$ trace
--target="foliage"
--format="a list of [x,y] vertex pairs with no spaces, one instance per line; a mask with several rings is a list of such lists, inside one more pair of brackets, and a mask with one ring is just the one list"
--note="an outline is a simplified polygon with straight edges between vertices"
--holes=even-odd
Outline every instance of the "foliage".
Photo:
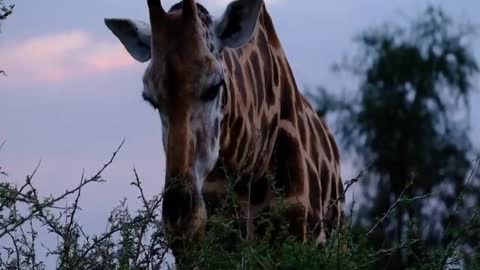
[[5,4],[4,1],[5,0],[0,0],[0,26],[1,28],[1,24],[6,18],[12,14],[14,6],[13,4],[9,5]]
[[[359,218],[361,224],[373,224],[378,217],[390,211],[402,196],[409,198],[428,196],[419,200],[397,205],[382,225],[378,226],[371,236],[379,246],[387,246],[402,242],[411,237],[426,239],[430,246],[440,246],[446,250],[453,240],[448,231],[466,223],[478,204],[478,182],[480,175],[477,171],[469,175],[470,170],[474,165],[475,150],[469,137],[468,111],[470,95],[474,88],[473,80],[478,73],[479,67],[467,43],[475,29],[469,25],[456,24],[440,8],[430,7],[407,27],[387,25],[364,32],[355,39],[361,49],[357,57],[336,67],[340,71],[347,71],[359,79],[359,86],[351,99],[332,97],[320,90],[322,101],[319,107],[319,114],[325,115],[328,111],[336,113],[337,128],[344,145],[359,162],[372,164],[367,173],[369,179],[364,186],[364,199],[361,203],[362,211]],[[416,258],[402,251],[394,259],[390,269],[405,268]],[[429,250],[419,245],[416,249],[416,256]],[[470,243],[471,247],[479,247],[478,237],[474,237]]]
[[[81,207],[79,203],[82,191],[87,185],[98,184],[106,181],[100,176],[112,163],[120,149],[121,144],[109,160],[96,174],[89,178],[82,177],[79,185],[61,195],[43,197],[39,195],[33,181],[35,171],[27,177],[25,184],[19,187],[3,182],[0,187],[0,269],[47,269],[46,259],[54,257],[57,269],[170,269],[174,267],[166,244],[159,213],[163,195],[160,194],[149,199],[145,197],[138,172],[134,169],[132,186],[138,190],[140,205],[139,209],[133,211],[129,209],[125,199],[112,211],[106,222],[107,226],[105,232],[95,235],[88,235],[83,229],[78,217]],[[276,207],[260,216],[259,224],[265,227],[265,235],[254,242],[249,242],[244,239],[239,221],[241,217],[231,214],[238,210],[239,205],[232,186],[218,212],[209,219],[208,225],[209,229],[204,241],[197,246],[193,246],[177,268],[182,269],[350,269],[378,269],[377,262],[384,260],[400,249],[415,252],[414,245],[424,244],[420,239],[411,239],[403,244],[379,249],[369,238],[369,232],[384,221],[387,215],[368,230],[358,227],[346,222],[346,226],[334,232],[325,245],[321,247],[310,241],[302,243],[288,236],[288,225],[283,218],[286,205],[279,200]],[[453,249],[439,249],[430,255],[419,258],[417,263],[409,269],[441,269],[440,265],[454,264],[456,256]],[[57,246],[49,247],[44,243],[37,243],[40,233],[59,238]],[[356,178],[346,182],[345,192],[354,184],[364,180],[366,171],[362,171]],[[468,226],[479,228],[480,220],[477,216]],[[462,243],[468,236],[463,234],[453,235]],[[45,258],[39,250],[40,246],[48,251]],[[401,197],[401,203],[410,202],[411,198]]]
[[[2,22],[7,19],[7,17],[11,15],[13,11],[14,7],[14,5],[13,4],[9,5],[4,4],[4,0],[0,0],[0,31],[1,33]],[[5,75],[5,73],[4,71],[0,69],[0,75]]]
[[[113,210],[108,218],[105,232],[98,235],[87,235],[78,221],[78,214],[81,210],[79,200],[83,190],[86,186],[95,183],[101,183],[105,181],[101,175],[112,163],[123,143],[122,143],[109,160],[96,174],[89,178],[82,177],[80,183],[75,187],[58,196],[41,197],[33,183],[33,178],[36,170],[26,178],[25,184],[19,187],[4,182],[0,184],[0,237],[2,245],[0,252],[0,269],[46,269],[45,258],[39,258],[37,236],[41,233],[57,237],[59,241],[56,247],[47,247],[42,243],[43,248],[47,248],[47,256],[56,258],[56,268],[61,269],[158,269],[166,263],[167,250],[163,235],[162,227],[158,219],[159,209],[162,199],[160,195],[147,200],[144,194],[139,177],[134,169],[135,181],[131,184],[138,189],[142,207],[133,213],[128,208],[125,200]],[[7,239],[11,240],[9,245],[5,245]],[[73,199],[73,203],[67,204],[69,199]]]

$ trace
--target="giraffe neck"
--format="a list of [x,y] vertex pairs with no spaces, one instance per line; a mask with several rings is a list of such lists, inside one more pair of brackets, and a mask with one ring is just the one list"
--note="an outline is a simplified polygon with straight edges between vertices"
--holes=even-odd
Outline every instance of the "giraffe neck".
[[[221,156],[229,167],[236,171],[247,173],[264,174],[268,167],[274,146],[277,130],[282,115],[281,104],[283,99],[289,99],[293,100],[300,97],[297,86],[284,52],[265,6],[264,5],[259,17],[259,22],[251,40],[240,49],[228,49],[223,52],[223,57],[226,69],[225,74],[227,88],[223,99],[225,110],[221,140]],[[301,108],[304,104],[298,104]]]

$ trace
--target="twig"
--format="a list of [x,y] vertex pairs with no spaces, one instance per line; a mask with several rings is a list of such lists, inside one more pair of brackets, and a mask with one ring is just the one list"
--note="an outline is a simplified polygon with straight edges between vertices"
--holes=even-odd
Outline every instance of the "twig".
[[[1,232],[0,233],[0,239],[9,233],[13,232],[13,231],[36,215],[38,213],[38,209],[30,212],[29,216],[19,218],[10,228],[8,227],[12,224],[6,224],[0,228]],[[25,188],[30,185],[32,179],[36,173],[39,167],[40,167],[41,161],[39,161],[39,162],[32,173],[28,176],[27,177],[26,182],[22,187],[20,190],[21,191]],[[11,198],[9,199],[13,199],[14,202],[16,198]],[[36,191],[33,188],[32,192]]]
[[64,194],[53,200],[48,204],[53,205],[55,204],[55,203],[64,199],[68,196],[77,192],[85,186],[91,182],[102,182],[101,177],[101,176],[106,169],[112,164],[115,158],[123,146],[125,141],[125,138],[113,153],[109,161],[105,164],[103,166],[94,176],[87,180],[83,181],[81,185],[77,186],[76,188],[69,191],[66,191]]
[[369,257],[376,257],[383,254],[390,254],[409,246],[413,245],[422,241],[418,239],[408,242],[406,242],[396,247],[395,247],[388,249],[382,249],[373,254],[370,254]]
[[[20,190],[21,191],[28,186],[30,187],[33,194],[32,200],[31,202],[34,207],[27,216],[22,217],[18,218],[14,224],[7,224],[0,228],[0,238],[4,237],[8,233],[13,231],[35,216],[42,213],[43,209],[54,207],[56,203],[63,200],[67,197],[78,192],[80,190],[85,186],[92,182],[101,182],[101,176],[107,167],[111,165],[124,144],[125,138],[114,152],[109,160],[94,176],[89,179],[84,181],[79,185],[75,188],[67,191],[61,195],[55,198],[47,199],[43,202],[40,202],[37,194],[35,188],[31,184],[31,182],[38,169],[40,166],[41,162],[39,162],[31,175],[27,176],[26,183]],[[31,197],[28,193],[26,197]]]
[[7,141],[6,138],[0,145],[0,150],[2,150]]
[[380,258],[379,255],[387,254],[391,254],[406,247],[410,246],[417,243],[421,241],[422,240],[412,240],[414,241],[406,242],[404,243],[396,247],[395,247],[388,249],[384,249],[380,250],[373,254],[369,254],[368,257],[370,257],[374,258],[374,259],[368,262],[358,266],[355,268],[353,269],[364,269],[365,267],[381,260],[381,256]]
[[36,238],[37,232],[36,233],[33,226],[33,222],[31,219],[29,223],[31,238],[30,245],[28,245],[28,247],[29,251],[32,256],[32,265],[33,269],[38,269],[38,266],[36,260],[35,246],[36,242]]
[[[452,221],[452,217],[457,213],[458,209],[459,202],[462,200],[464,195],[466,191],[466,187],[470,184],[475,174],[477,169],[480,164],[480,154],[478,154],[475,160],[471,170],[460,193],[456,202],[445,227],[447,230],[450,226]],[[457,248],[460,244],[460,243],[456,242],[461,239],[460,235],[454,239],[450,242],[454,244],[449,245],[447,251],[441,261],[441,269],[442,267],[443,269],[447,262],[449,256],[451,252]]]
[[119,227],[114,229],[102,235],[102,237],[97,240],[80,255],[77,261],[77,263],[80,263],[88,254],[91,251],[98,245],[104,241],[109,238],[117,232],[121,231],[123,227]]
[[141,198],[143,203],[149,213],[150,211],[148,204],[148,203],[144,194],[143,187],[142,189],[140,178],[137,171],[135,167],[134,166],[133,170],[135,178],[135,182],[132,183],[133,185],[137,187],[140,193],[139,199],[140,198]]
[[[465,186],[466,187],[470,184],[472,180],[474,175],[475,175],[480,162],[480,154],[478,154],[475,160],[471,170],[466,180],[464,187],[458,197],[457,202],[461,200],[465,194],[466,190]],[[453,213],[456,213],[457,211],[458,204],[455,204],[454,210]]]
[[385,213],[371,229],[367,232],[366,236],[367,236],[371,235],[380,224],[385,220],[401,201],[404,195],[408,189],[412,186],[413,182],[413,177],[412,180],[411,180],[400,194],[396,200]]
[[344,193],[343,191],[342,197],[345,196],[347,191],[355,184],[360,181],[361,181],[361,179],[368,170],[375,165],[375,162],[373,162],[368,165],[368,166],[361,170],[359,174],[354,178],[348,181],[346,181],[345,186]]
[[141,198],[145,208],[147,212],[147,219],[144,223],[143,221],[140,231],[139,237],[137,248],[135,253],[133,261],[135,265],[135,269],[138,265],[138,259],[140,255],[141,251],[143,245],[142,244],[143,239],[148,226],[148,222],[151,217],[152,213],[149,206],[148,202],[144,194],[143,187],[142,189],[140,178],[137,171],[135,167],[134,167],[133,171],[135,176],[135,182],[133,183],[138,189],[140,193],[140,198]]
[[[351,187],[355,184],[361,181],[364,175],[371,167],[375,165],[375,162],[372,162],[366,167],[360,171],[356,177],[345,182],[344,189],[341,195],[336,198],[337,199],[331,201],[328,206],[326,211],[324,212],[328,212],[332,207],[338,206],[337,205],[340,201],[344,200],[346,194]],[[310,231],[315,231],[324,221],[325,223],[325,219],[322,219],[316,223],[313,227],[314,228],[310,228]],[[353,215],[353,205],[352,203],[351,215]]]
[[[69,258],[69,254],[71,249],[72,243],[75,239],[72,239],[72,226],[74,225],[74,221],[75,215],[79,207],[78,205],[81,194],[82,189],[79,189],[76,196],[73,204],[72,205],[70,213],[69,214],[67,209],[67,212],[65,216],[66,219],[69,219],[67,225],[64,230],[62,230],[63,246],[64,244],[63,251],[63,259],[61,260],[60,269],[64,268],[65,264]],[[84,173],[83,171],[81,177],[80,182],[80,186],[84,180]]]
[[8,235],[10,237],[15,250],[15,255],[16,257],[15,262],[17,266],[17,269],[21,269],[20,262],[20,250],[19,250],[17,242],[15,237],[9,232]]

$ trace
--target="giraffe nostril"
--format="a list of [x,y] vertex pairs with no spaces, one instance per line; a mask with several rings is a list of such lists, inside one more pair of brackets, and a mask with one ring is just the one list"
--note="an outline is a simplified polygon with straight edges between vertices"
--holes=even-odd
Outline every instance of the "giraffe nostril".
[[177,223],[179,220],[188,218],[192,211],[194,206],[193,194],[187,190],[183,187],[175,187],[171,186],[169,189],[164,192],[163,205],[163,215],[166,222],[173,223]]

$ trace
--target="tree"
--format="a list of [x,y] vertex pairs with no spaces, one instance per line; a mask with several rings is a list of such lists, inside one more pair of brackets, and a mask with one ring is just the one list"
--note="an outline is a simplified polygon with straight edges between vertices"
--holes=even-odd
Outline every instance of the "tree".
[[12,14],[14,6],[13,4],[9,5],[6,5],[4,2],[4,0],[0,0],[0,28],[2,23],[9,15],[11,15]]
[[[11,15],[13,11],[14,5],[6,5],[4,2],[4,0],[0,0],[0,31],[1,33],[1,28],[3,21],[7,19],[7,17]],[[4,71],[0,69],[0,74],[4,74],[5,76],[5,72]]]
[[[455,24],[440,8],[429,7],[422,16],[407,27],[388,25],[363,32],[355,39],[361,49],[359,56],[337,67],[341,71],[348,71],[360,79],[358,89],[352,99],[331,98],[322,90],[318,113],[335,112],[338,132],[346,149],[365,164],[372,163],[366,173],[368,180],[363,186],[364,194],[359,219],[361,224],[375,225],[368,234],[382,247],[402,246],[407,239],[424,239],[421,244],[409,245],[409,250],[405,250],[382,262],[382,266],[391,269],[406,269],[415,259],[410,253],[421,254],[428,247],[441,245],[446,249],[453,239],[447,230],[465,221],[469,215],[457,207],[466,207],[465,201],[475,199],[466,194],[475,194],[474,185],[469,185],[470,190],[466,190],[465,180],[475,165],[474,158],[475,151],[469,136],[470,127],[468,122],[469,98],[473,88],[472,80],[480,69],[468,46],[468,39],[474,32],[472,26]],[[476,173],[469,177],[469,184],[480,176]]]

